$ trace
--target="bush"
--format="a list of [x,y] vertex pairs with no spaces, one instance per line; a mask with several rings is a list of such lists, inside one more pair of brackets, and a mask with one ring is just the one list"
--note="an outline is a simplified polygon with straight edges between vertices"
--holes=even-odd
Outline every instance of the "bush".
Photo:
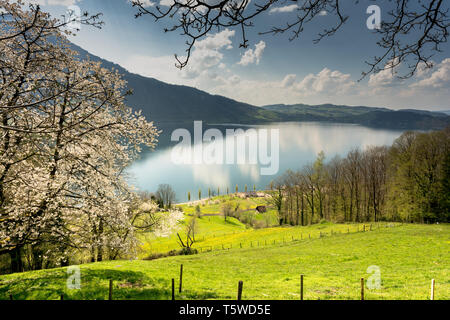
[[183,248],[180,250],[172,250],[168,252],[164,253],[153,253],[142,259],[145,260],[153,260],[162,258],[166,257],[182,255],[191,255],[198,254],[198,250],[193,248]]
[[182,248],[182,249],[178,251],[178,255],[191,255],[198,254],[198,250],[194,248],[189,248],[186,247]]
[[258,221],[254,221],[253,226],[256,229],[261,229],[266,227],[267,226],[265,221],[261,220],[256,220]]

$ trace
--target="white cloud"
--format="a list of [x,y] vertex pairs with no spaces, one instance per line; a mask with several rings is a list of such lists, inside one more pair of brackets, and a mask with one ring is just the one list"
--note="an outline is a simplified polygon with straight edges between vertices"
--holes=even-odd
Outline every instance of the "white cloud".
[[[226,29],[218,33],[208,36],[203,40],[198,41],[194,46],[192,52],[188,65],[181,70],[175,67],[175,60],[173,56],[166,56],[154,57],[142,55],[134,55],[127,59],[123,66],[132,72],[155,78],[159,80],[171,83],[200,87],[204,86],[208,87],[226,82],[226,80],[216,74],[214,70],[222,70],[226,69],[226,65],[222,62],[224,55],[222,51],[232,49],[232,38],[235,34],[234,30]],[[179,58],[184,60],[184,57]]]
[[231,38],[236,34],[234,30],[226,29],[213,35],[208,36],[203,40],[197,42],[195,43],[189,63],[182,71],[182,76],[189,79],[197,78],[202,74],[207,73],[211,69],[216,67],[224,69],[222,50],[227,50],[232,49],[232,42]]
[[368,83],[370,87],[382,87],[391,86],[397,84],[401,81],[396,77],[398,72],[396,71],[400,68],[400,64],[398,63],[398,59],[394,60],[396,61],[391,60],[387,62],[385,68],[377,73],[370,75]]
[[236,75],[234,75],[230,77],[229,76],[228,80],[231,84],[235,85],[239,83],[240,83],[241,79]]
[[174,2],[174,0],[160,0],[159,4],[163,6],[171,6]]
[[42,6],[69,6],[74,5],[80,2],[80,0],[27,0],[23,2],[27,4],[38,4]]
[[296,79],[296,75],[294,74],[290,74],[286,75],[282,82],[282,86],[286,88],[290,87],[295,83]]
[[275,7],[270,9],[269,12],[270,13],[281,13],[292,12],[298,8],[298,5],[296,4],[291,4],[293,5],[289,5],[280,7]]
[[422,77],[423,79],[417,82],[410,85],[410,87],[415,88],[426,88],[430,89],[435,88],[441,88],[449,90],[450,84],[450,58],[445,59],[439,64],[432,69],[426,69],[425,72],[422,68],[418,76]]
[[325,68],[317,74],[309,74],[300,82],[296,85],[296,89],[300,92],[306,95],[323,94],[327,94],[327,95],[340,93],[339,94],[348,92],[355,87],[356,83],[352,80],[350,74],[345,74],[337,70],[333,71],[327,68]]
[[[155,2],[153,2],[150,0],[140,0],[140,1],[142,4],[144,8],[153,7],[155,4]],[[131,3],[133,1],[131,0],[127,0],[127,2]],[[172,1],[173,3],[173,0],[169,0]]]
[[422,78],[430,74],[430,73],[435,65],[434,61],[429,61],[429,62],[428,66],[426,63],[422,62],[419,63],[417,68],[415,76],[418,78]]
[[226,29],[222,31],[213,35],[209,35],[204,39],[196,42],[195,46],[196,50],[205,50],[203,49],[212,50],[219,50],[223,48],[230,49],[232,48],[232,43],[231,39],[234,35],[236,31],[232,30]]
[[244,66],[254,63],[259,64],[261,58],[263,53],[266,46],[265,41],[261,41],[255,45],[255,49],[248,49],[241,58],[240,62],[237,63]]

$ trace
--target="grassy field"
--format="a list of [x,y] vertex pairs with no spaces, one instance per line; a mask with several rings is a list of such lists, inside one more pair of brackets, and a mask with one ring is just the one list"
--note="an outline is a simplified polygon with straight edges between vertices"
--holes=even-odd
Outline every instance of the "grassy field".
[[[232,196],[222,196],[202,201],[201,212],[204,216],[197,219],[197,226],[195,236],[195,242],[193,246],[201,252],[237,248],[249,248],[267,246],[272,246],[285,243],[335,234],[353,233],[383,227],[387,223],[335,224],[325,222],[305,227],[299,226],[294,227],[288,226],[279,227],[275,210],[269,207],[267,212],[262,214],[256,213],[253,209],[259,205],[267,205],[264,198],[252,198],[242,199]],[[184,204],[179,206],[185,214],[185,219],[171,236],[163,238],[157,238],[151,233],[141,237],[142,245],[139,251],[139,258],[145,258],[154,253],[163,253],[180,249],[177,239],[176,231],[184,238],[186,224],[194,213],[196,204]],[[253,219],[266,221],[269,228],[254,229],[244,224],[232,217],[228,217],[226,221],[220,214],[220,209],[225,201],[232,201],[240,204],[240,208],[251,214]],[[391,227],[399,224],[389,223]]]
[[143,244],[139,253],[139,257],[143,258],[153,253],[161,253],[180,248],[177,242],[177,231],[184,238],[186,224],[195,212],[195,208],[198,203],[200,207],[202,217],[197,219],[196,240],[194,247],[208,249],[221,248],[222,245],[229,245],[236,242],[233,236],[238,233],[244,236],[253,230],[233,217],[228,217],[227,221],[220,215],[221,207],[225,202],[230,201],[234,203],[239,203],[240,209],[253,214],[255,220],[266,220],[270,226],[277,224],[276,213],[274,209],[269,209],[267,213],[261,214],[254,214],[254,208],[259,205],[266,205],[265,198],[251,198],[243,199],[231,195],[229,196],[224,195],[213,198],[209,200],[197,201],[191,204],[183,204],[178,206],[185,214],[185,220],[172,235],[166,238],[158,238],[150,233],[142,236],[141,240]]
[[[179,256],[147,261],[115,261],[81,265],[81,290],[67,290],[66,285],[67,273],[65,268],[0,276],[0,299],[8,299],[10,293],[16,299],[59,299],[61,293],[68,299],[107,299],[109,278],[114,280],[114,299],[170,299],[172,277],[178,282],[180,264],[184,265],[184,289],[181,295],[177,294],[177,299],[235,299],[238,281],[244,281],[243,299],[299,299],[299,276],[304,273],[305,299],[360,299],[360,277],[368,278],[367,267],[377,265],[381,272],[381,289],[366,289],[366,299],[429,299],[430,281],[434,278],[436,282],[435,299],[450,299],[449,265],[450,225],[409,225],[383,226],[366,232],[334,233],[321,238],[306,239],[266,246],[213,251],[190,256]],[[326,224],[322,230],[329,228],[344,228],[348,226]],[[303,227],[305,232],[317,230],[321,225]],[[274,228],[281,230],[294,230],[297,228]],[[263,229],[252,232],[271,232]],[[260,241],[264,240],[264,235],[260,234]]]

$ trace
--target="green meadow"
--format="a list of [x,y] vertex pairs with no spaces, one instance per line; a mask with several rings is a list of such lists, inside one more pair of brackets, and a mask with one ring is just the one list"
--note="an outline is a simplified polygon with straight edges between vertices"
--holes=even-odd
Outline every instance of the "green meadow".
[[[9,299],[10,294],[16,299],[59,299],[62,293],[66,299],[108,299],[109,280],[113,280],[113,299],[171,299],[171,279],[174,278],[178,289],[180,264],[184,264],[183,293],[176,292],[176,299],[236,299],[238,281],[244,281],[243,299],[300,299],[300,275],[304,274],[304,298],[309,300],[328,299],[360,299],[360,278],[370,279],[373,274],[367,272],[368,266],[377,266],[380,271],[380,288],[365,288],[365,299],[429,299],[431,278],[436,282],[435,299],[450,300],[450,285],[449,270],[450,226],[446,224],[433,225],[395,224],[379,224],[363,232],[358,225],[339,225],[327,224],[308,227],[283,227],[255,230],[250,230],[230,220],[230,230],[220,229],[221,222],[216,221],[214,228],[222,230],[225,234],[215,238],[234,244],[243,239],[257,239],[261,241],[285,238],[285,242],[242,248],[234,246],[224,250],[219,249],[188,256],[177,256],[152,260],[112,261],[81,265],[81,290],[67,290],[67,268],[45,270],[0,276],[0,299]],[[289,235],[310,234],[315,234],[311,238],[287,239]]]

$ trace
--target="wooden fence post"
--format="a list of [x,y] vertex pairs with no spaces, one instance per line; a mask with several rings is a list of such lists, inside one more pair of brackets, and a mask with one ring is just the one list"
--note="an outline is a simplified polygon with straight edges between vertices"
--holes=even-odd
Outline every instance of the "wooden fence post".
[[431,281],[431,291],[430,300],[434,300],[434,295],[435,285],[435,281],[433,278]]
[[238,295],[237,299],[238,301],[242,300],[242,295],[243,285],[243,281],[239,281],[238,286]]
[[181,264],[180,269],[180,277],[179,290],[180,294],[182,291],[182,286],[183,270],[183,264]]
[[172,301],[176,300],[175,299],[175,281],[173,277],[172,279]]
[[13,299],[13,295],[11,294],[9,294],[9,297],[12,302]]
[[111,278],[109,281],[109,300],[112,300],[112,295],[113,285],[113,281]]
[[303,282],[304,278],[304,275],[301,275],[300,282],[300,300],[301,300],[305,299],[303,298],[304,296],[304,284],[303,286],[304,280]]
[[60,298],[61,301],[64,300],[64,294],[62,294],[61,293]]
[[364,278],[361,278],[361,300],[364,300]]

